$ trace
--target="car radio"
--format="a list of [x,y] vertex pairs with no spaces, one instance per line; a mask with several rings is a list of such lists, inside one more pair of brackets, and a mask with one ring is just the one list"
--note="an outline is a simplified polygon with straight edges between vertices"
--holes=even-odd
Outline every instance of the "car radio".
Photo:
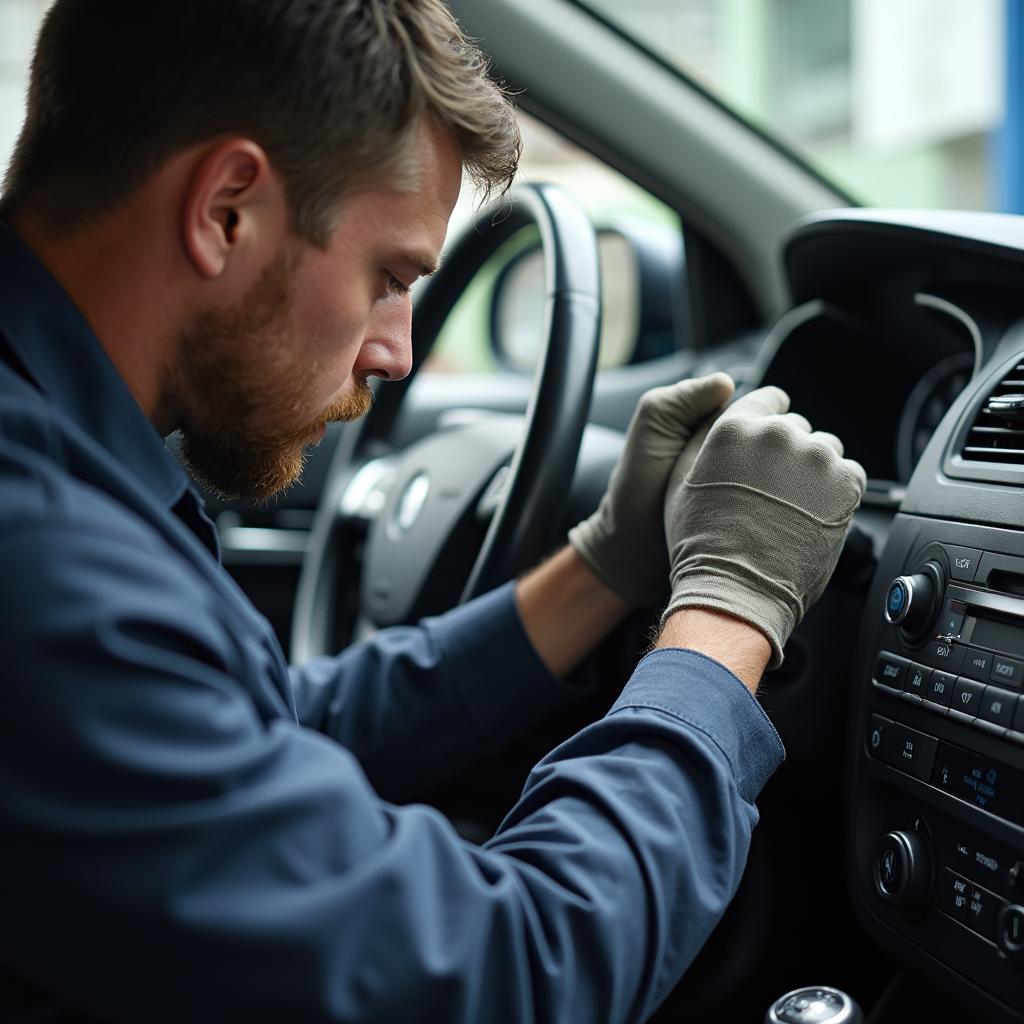
[[854,703],[858,726],[852,799],[854,829],[850,869],[864,897],[859,903],[932,962],[937,961],[998,1001],[1011,1020],[1024,1019],[1024,536],[1015,531],[952,523],[899,514],[870,595],[879,615],[865,627]]

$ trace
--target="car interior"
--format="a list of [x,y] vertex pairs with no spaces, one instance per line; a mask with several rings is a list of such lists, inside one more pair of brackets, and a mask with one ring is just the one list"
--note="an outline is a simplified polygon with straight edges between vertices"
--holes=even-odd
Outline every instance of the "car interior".
[[[472,214],[450,235],[443,268],[416,292],[413,377],[378,388],[373,412],[360,423],[333,424],[296,488],[262,506],[208,498],[229,571],[271,621],[293,661],[337,650],[379,628],[440,612],[524,571],[565,543],[566,530],[597,507],[640,394],[652,387],[720,369],[732,374],[741,393],[766,384],[782,387],[815,428],[836,433],[870,479],[833,581],[789,641],[783,666],[766,676],[758,696],[785,743],[788,759],[764,790],[745,877],[729,911],[655,1022],[760,1021],[775,998],[804,985],[833,986],[851,995],[871,1022],[1024,1022],[1024,502],[1024,221],[1004,214],[865,208],[585,2],[563,0],[449,0],[467,33],[483,42],[526,117],[637,186],[670,215],[661,220],[589,215],[570,189],[543,181],[523,180],[509,199]],[[651,641],[657,608],[627,620],[581,668],[595,681],[592,695],[424,798],[450,816],[465,837],[480,842],[497,826],[534,763],[558,742],[608,708]],[[453,339],[480,347],[486,367],[452,368],[438,352]]]

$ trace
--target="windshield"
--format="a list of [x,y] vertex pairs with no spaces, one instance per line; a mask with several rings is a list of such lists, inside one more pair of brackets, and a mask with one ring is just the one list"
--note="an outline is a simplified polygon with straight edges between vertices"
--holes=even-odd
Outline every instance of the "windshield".
[[1015,41],[1021,26],[1011,24],[1019,5],[993,0],[689,0],[583,0],[587,6],[706,88],[735,112],[791,148],[862,204],[900,207],[937,207],[1015,212],[1024,211],[1024,179],[1020,151],[1024,135],[1024,68]]

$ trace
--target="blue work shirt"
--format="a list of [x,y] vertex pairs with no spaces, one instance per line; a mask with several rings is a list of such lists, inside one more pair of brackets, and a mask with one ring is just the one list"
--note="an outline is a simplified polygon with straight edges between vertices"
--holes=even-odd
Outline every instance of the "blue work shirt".
[[441,813],[423,806],[397,804],[522,732],[572,692],[547,673],[523,630],[509,586],[416,627],[387,630],[337,656],[289,671],[272,631],[220,565],[215,534],[192,488],[67,294],[0,221],[0,629],[4,690],[0,730],[0,964],[26,1004],[51,1008],[31,1020],[158,1022],[578,1022],[643,1020],[670,991],[710,933],[737,888],[757,814],[753,800],[784,754],[777,735],[744,685],[721,665],[695,652],[659,649],[642,660],[611,711],[541,760],[495,836],[480,847],[461,839]]

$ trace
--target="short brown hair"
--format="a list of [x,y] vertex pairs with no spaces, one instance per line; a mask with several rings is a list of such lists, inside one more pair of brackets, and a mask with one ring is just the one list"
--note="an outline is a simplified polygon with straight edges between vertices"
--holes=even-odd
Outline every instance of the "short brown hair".
[[197,143],[235,134],[260,142],[286,185],[295,233],[315,244],[325,245],[342,199],[366,181],[398,164],[422,114],[435,117],[451,129],[461,144],[465,168],[487,196],[506,191],[515,175],[522,143],[507,91],[490,79],[488,59],[462,32],[441,0],[55,0],[42,26],[33,63],[26,121],[6,176],[0,214],[28,206],[55,232],[67,232],[102,217],[127,200],[171,155]]

